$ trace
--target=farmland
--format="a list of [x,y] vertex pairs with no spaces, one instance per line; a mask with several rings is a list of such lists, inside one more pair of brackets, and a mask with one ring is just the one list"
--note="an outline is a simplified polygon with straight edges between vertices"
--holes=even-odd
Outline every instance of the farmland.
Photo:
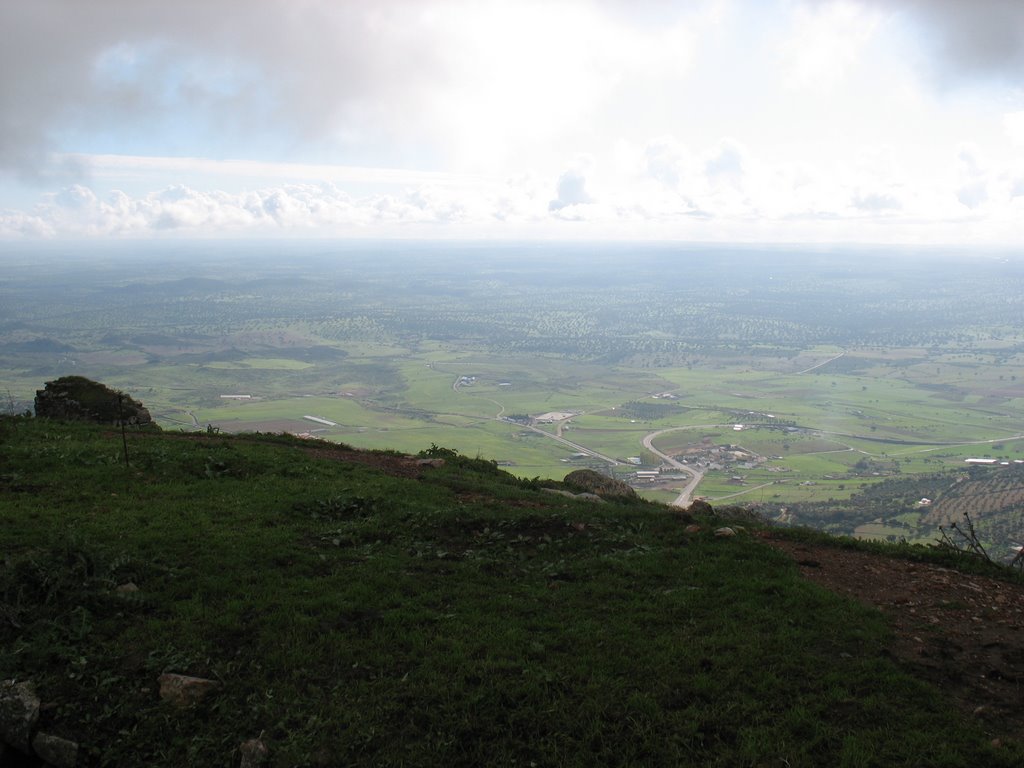
[[[650,433],[659,452],[690,458],[703,474],[697,494],[726,503],[760,504],[771,517],[792,505],[837,505],[891,479],[962,471],[966,457],[1024,460],[1024,262],[1004,255],[875,251],[606,245],[358,244],[121,244],[96,252],[74,245],[6,246],[0,289],[0,388],[9,411],[25,410],[42,382],[71,372],[101,380],[141,398],[165,428],[298,433],[362,447],[416,452],[435,444],[495,460],[519,477],[559,477],[583,465],[626,476],[662,462],[640,442]],[[834,515],[817,523],[835,530],[866,535],[928,537],[937,518],[900,511],[896,522]],[[671,502],[686,479],[676,476],[637,485],[648,498]],[[554,423],[529,425],[524,418],[547,413],[572,414]]]

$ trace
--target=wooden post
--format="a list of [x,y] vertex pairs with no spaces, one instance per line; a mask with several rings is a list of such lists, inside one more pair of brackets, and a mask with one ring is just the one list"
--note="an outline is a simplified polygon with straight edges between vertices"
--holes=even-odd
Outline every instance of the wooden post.
[[130,468],[128,448],[126,437],[126,427],[123,412],[123,393],[118,392],[119,419],[121,427],[123,447],[124,457],[126,469]]

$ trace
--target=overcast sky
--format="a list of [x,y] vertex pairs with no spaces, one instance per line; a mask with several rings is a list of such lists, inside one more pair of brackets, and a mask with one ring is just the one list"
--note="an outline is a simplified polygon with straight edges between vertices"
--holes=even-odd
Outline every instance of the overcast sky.
[[1024,245],[1024,0],[542,0],[2,0],[0,15],[0,238],[341,236],[345,237],[651,239],[766,242],[866,242]]

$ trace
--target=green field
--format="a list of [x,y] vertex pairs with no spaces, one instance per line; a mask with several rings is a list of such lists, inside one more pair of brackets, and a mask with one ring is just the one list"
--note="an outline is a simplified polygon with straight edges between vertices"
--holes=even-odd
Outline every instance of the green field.
[[[189,258],[152,264],[124,254],[110,266],[46,271],[43,264],[13,268],[0,282],[0,296],[12,320],[0,328],[0,383],[12,414],[31,407],[34,391],[56,376],[77,372],[121,389],[143,401],[164,428],[231,432],[289,432],[357,446],[415,453],[435,444],[499,461],[518,477],[559,478],[580,465],[602,468],[628,480],[637,456],[645,469],[662,463],[641,441],[656,432],[655,449],[705,462],[697,496],[766,505],[770,517],[786,504],[846,499],[889,477],[962,469],[968,457],[1011,459],[1024,456],[1024,339],[1017,328],[1024,309],[1024,277],[1013,263],[941,259],[922,271],[915,262],[861,254],[741,254],[657,249],[589,248],[570,259],[503,249],[373,247],[294,257],[285,267],[273,249],[215,263]],[[710,449],[737,445],[751,460],[719,463]],[[522,420],[552,412],[574,415],[532,431]],[[673,496],[664,488],[650,492],[663,501]]]

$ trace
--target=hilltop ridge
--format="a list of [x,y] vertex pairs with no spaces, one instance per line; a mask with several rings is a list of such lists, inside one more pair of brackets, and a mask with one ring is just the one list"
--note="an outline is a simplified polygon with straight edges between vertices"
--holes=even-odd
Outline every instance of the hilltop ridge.
[[[0,574],[0,678],[31,683],[41,702],[37,730],[77,744],[79,765],[235,765],[260,755],[266,765],[770,765],[782,760],[793,765],[1018,765],[1022,754],[1019,717],[986,700],[980,713],[966,713],[943,693],[941,675],[928,678],[893,650],[906,640],[878,611],[808,582],[790,556],[767,547],[754,520],[729,520],[709,509],[694,517],[642,499],[593,499],[541,492],[558,483],[514,478],[489,461],[435,447],[420,456],[365,451],[284,436],[128,431],[129,467],[122,460],[120,431],[99,425],[4,417],[0,422],[0,500],[5,558]],[[160,698],[160,678],[181,674],[213,681],[210,695],[182,708]],[[1008,583],[996,596],[1019,606],[1020,583]],[[827,555],[817,550],[799,567],[822,570]],[[1018,630],[1018,618],[980,613],[982,622],[1013,618],[1004,628]],[[1008,680],[1019,668],[995,666]]]

